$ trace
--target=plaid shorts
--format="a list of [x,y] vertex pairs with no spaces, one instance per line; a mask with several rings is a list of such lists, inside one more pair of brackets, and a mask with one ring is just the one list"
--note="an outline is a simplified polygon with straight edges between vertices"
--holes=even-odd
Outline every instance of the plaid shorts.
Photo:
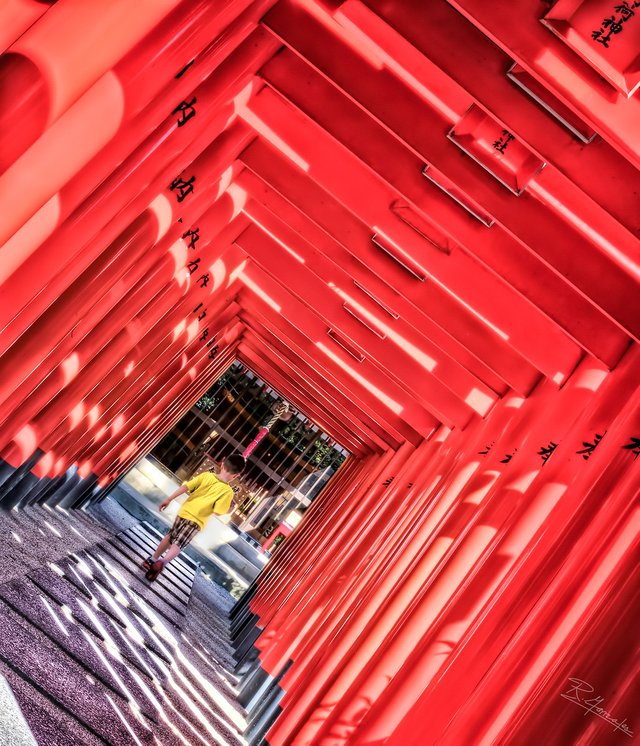
[[189,544],[200,529],[199,525],[193,521],[177,516],[169,534],[170,542],[172,544],[177,544],[183,549]]

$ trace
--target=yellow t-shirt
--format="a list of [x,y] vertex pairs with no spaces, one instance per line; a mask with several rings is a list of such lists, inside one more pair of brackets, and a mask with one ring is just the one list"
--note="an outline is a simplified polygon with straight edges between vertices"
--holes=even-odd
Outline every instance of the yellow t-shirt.
[[185,482],[190,494],[178,512],[178,516],[197,523],[202,530],[212,514],[224,514],[228,512],[233,498],[233,491],[229,484],[210,472],[205,472]]

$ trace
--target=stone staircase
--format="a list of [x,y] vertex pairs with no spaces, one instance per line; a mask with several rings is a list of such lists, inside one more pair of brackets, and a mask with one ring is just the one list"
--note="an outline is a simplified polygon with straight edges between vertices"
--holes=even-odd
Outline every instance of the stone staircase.
[[6,551],[0,558],[0,692],[7,704],[0,714],[0,746],[34,742],[42,746],[157,744],[244,744],[245,714],[237,703],[227,616],[234,600],[226,591],[207,580],[190,558],[178,557],[153,584],[145,580],[140,564],[162,537],[152,526],[117,516],[121,531],[105,524],[104,517],[37,506],[0,515],[0,536]]

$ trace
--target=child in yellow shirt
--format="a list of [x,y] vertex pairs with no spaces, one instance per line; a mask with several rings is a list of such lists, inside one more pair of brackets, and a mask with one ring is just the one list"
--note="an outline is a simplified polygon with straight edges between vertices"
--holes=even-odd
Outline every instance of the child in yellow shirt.
[[204,472],[185,483],[159,505],[161,512],[176,498],[188,492],[189,496],[180,509],[170,531],[160,542],[153,554],[144,561],[142,566],[147,571],[146,576],[148,580],[154,580],[169,562],[175,558],[192,540],[197,533],[204,528],[212,514],[222,515],[229,511],[233,497],[233,490],[228,483],[233,476],[241,473],[245,465],[245,458],[238,454],[233,454],[225,459],[218,475],[211,472]]

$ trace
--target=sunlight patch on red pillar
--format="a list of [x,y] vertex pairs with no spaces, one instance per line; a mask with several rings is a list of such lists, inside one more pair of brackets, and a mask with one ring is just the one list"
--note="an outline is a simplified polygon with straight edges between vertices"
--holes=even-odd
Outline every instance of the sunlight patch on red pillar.
[[173,276],[173,278],[179,280],[180,285],[189,284],[189,272],[185,269],[188,259],[188,247],[183,238],[179,238],[170,248],[167,253],[173,258],[175,265]]
[[64,377],[63,387],[68,385],[76,376],[80,369],[80,359],[77,352],[73,352],[64,359],[61,365]]
[[[392,36],[396,53],[402,50],[402,57],[410,57],[419,71],[428,71],[429,75],[440,74],[442,77],[441,71],[400,35],[388,26],[378,17],[359,2],[348,0],[334,13],[334,17],[343,28],[351,34],[354,40],[358,40],[363,49],[370,49],[372,54],[376,58],[396,76],[449,122],[455,122],[464,112],[464,108],[459,112],[453,109],[430,88],[423,83],[394,56],[379,45],[388,42]],[[367,30],[363,30],[352,17],[358,19],[358,23],[366,20]],[[376,39],[372,38],[372,34],[376,35]]]
[[245,259],[233,270],[229,274],[229,276],[226,287],[230,287],[233,282],[238,278],[243,276],[244,270],[247,266],[248,260]]
[[165,194],[161,193],[149,204],[148,208],[156,217],[158,228],[156,239],[156,243],[167,233],[173,222],[173,210],[171,204]]
[[84,401],[80,401],[69,413],[70,425],[70,429],[73,430],[82,420],[84,416],[85,412],[86,406]]
[[580,368],[576,373],[573,382],[573,386],[576,388],[583,388],[594,392],[598,390],[608,375],[608,370],[598,367],[589,367],[587,368]]
[[384,66],[382,61],[376,52],[376,46],[356,28],[346,24],[344,26],[336,22],[332,16],[318,3],[313,0],[296,0],[296,4],[304,8],[306,12],[318,21],[365,60],[369,64],[377,70],[382,70]]
[[55,194],[0,247],[0,283],[2,283],[27,260],[54,231],[58,224],[61,211],[59,194]]
[[120,414],[114,421],[111,426],[111,435],[112,437],[118,434],[122,430],[126,423],[127,419],[123,414]]
[[38,478],[42,478],[46,476],[51,468],[53,467],[54,459],[54,454],[50,451],[45,454],[33,468],[32,471]]
[[474,411],[484,417],[489,411],[495,403],[497,399],[488,395],[476,388],[473,388],[465,399],[465,403],[469,405]]
[[299,168],[305,172],[309,171],[310,167],[309,163],[298,153],[254,112],[247,105],[240,113],[240,117],[248,124],[268,142]]
[[[629,516],[628,520],[622,527],[617,536],[615,541],[604,556],[601,556],[592,571],[591,577],[557,624],[553,633],[544,648],[535,659],[530,662],[519,684],[500,712],[483,735],[483,742],[490,743],[497,741],[501,731],[508,726],[515,711],[534,688],[535,684],[551,661],[557,658],[559,650],[565,645],[568,637],[573,634],[581,619],[593,605],[596,599],[620,562],[633,546],[637,544],[640,509],[636,509]],[[567,488],[562,485],[552,485],[558,487]]]
[[328,285],[340,297],[361,314],[375,327],[387,337],[410,355],[417,362],[428,371],[431,372],[437,367],[437,361],[429,356],[398,333],[394,331],[392,327],[382,321],[375,315],[351,296],[330,282]]
[[14,439],[14,442],[19,451],[21,463],[25,460],[36,450],[38,443],[38,435],[35,429],[31,425],[27,424],[17,433]]
[[232,199],[234,209],[229,222],[235,218],[245,207],[248,197],[246,190],[245,190],[235,182],[230,184],[226,190],[226,192]]
[[95,406],[90,409],[87,413],[87,427],[90,428],[94,426],[98,419],[102,411],[100,404],[96,404]]
[[496,481],[501,475],[500,471],[490,470],[482,472],[483,482],[481,486],[466,495],[463,502],[476,505],[480,505],[494,485]]
[[557,198],[534,180],[529,186],[527,190],[540,201],[557,212],[580,233],[597,247],[622,269],[640,281],[640,265],[603,236],[579,216],[569,209],[566,203]]
[[398,415],[403,411],[404,407],[393,399],[350,366],[321,342],[316,342],[316,346],[326,355],[369,391],[394,413]]
[[243,272],[238,272],[239,275],[246,286],[251,290],[277,313],[280,313],[282,309],[280,305],[274,300],[256,283]]

